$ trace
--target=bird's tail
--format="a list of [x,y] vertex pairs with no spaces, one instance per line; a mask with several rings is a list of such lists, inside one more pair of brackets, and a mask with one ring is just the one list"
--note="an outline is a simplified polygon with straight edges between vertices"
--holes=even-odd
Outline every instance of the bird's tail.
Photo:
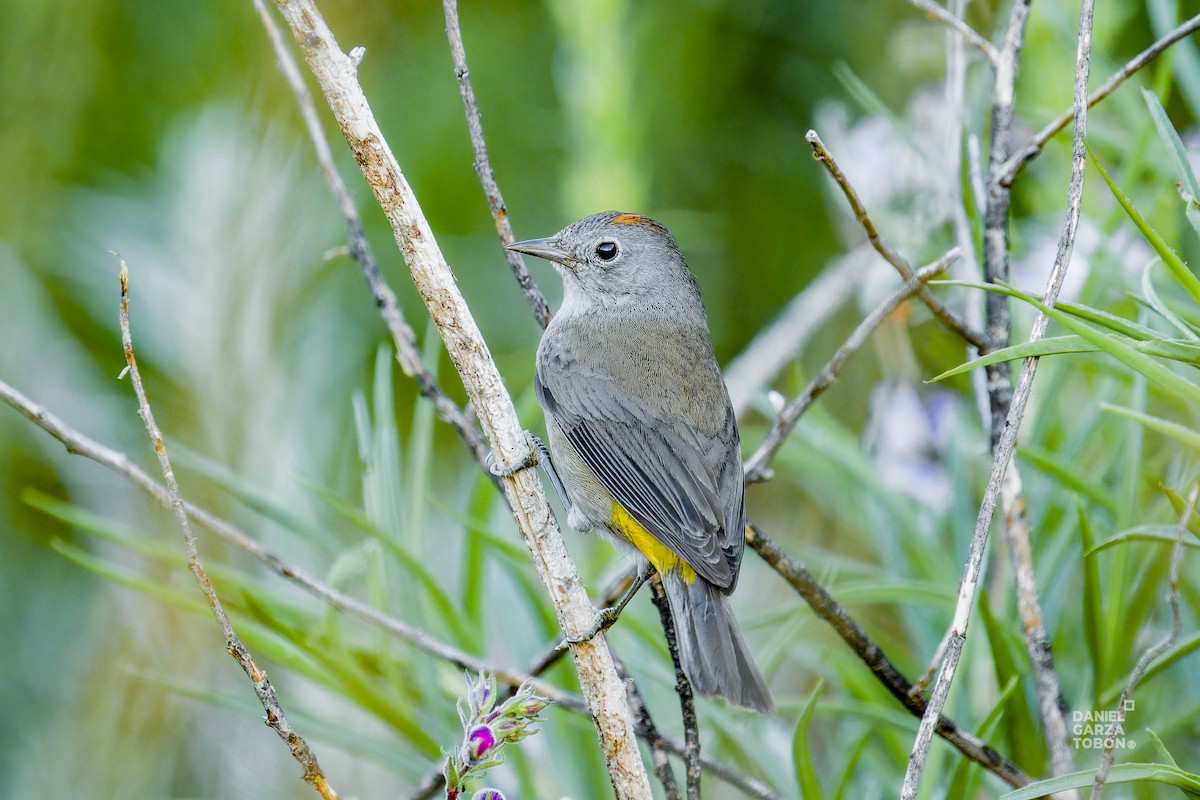
[[676,631],[682,667],[694,689],[703,696],[719,695],[734,703],[762,711],[770,711],[773,706],[769,691],[747,648],[724,595],[714,586],[697,575],[689,584],[676,572],[668,572],[663,578]]

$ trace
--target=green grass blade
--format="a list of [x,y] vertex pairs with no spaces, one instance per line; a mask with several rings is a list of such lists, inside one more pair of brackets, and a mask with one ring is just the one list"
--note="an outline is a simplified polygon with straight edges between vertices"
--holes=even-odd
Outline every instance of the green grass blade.
[[1141,92],[1155,126],[1174,163],[1177,177],[1182,185],[1193,197],[1200,196],[1200,184],[1191,168],[1187,152],[1175,128],[1155,93],[1143,87]]
[[1153,267],[1160,262],[1156,259],[1150,263],[1142,273],[1141,284],[1144,300],[1153,310],[1182,334],[1182,338],[1194,341],[1200,340],[1200,338],[1185,321],[1172,311],[1160,297],[1153,284]]
[[1123,416],[1138,422],[1147,428],[1162,434],[1196,450],[1200,450],[1200,432],[1181,424],[1129,408],[1101,402],[1100,407],[1106,411]]
[[[1163,764],[1128,763],[1114,766],[1109,774],[1107,785],[1115,785],[1135,783],[1158,783],[1178,788],[1190,797],[1200,797],[1200,776]],[[1087,770],[1055,778],[1036,782],[1000,796],[999,800],[1032,800],[1072,789],[1085,788],[1092,785],[1097,770]]]
[[929,381],[938,382],[969,371],[1001,362],[1018,360],[1031,357],[1039,357],[1069,353],[1094,352],[1099,349],[1076,335],[1043,338],[1035,342],[1026,342],[996,350],[944,372]]
[[1032,296],[1010,287],[1015,296],[1034,306],[1045,314],[1135,370],[1185,402],[1195,406],[1200,405],[1200,387],[1184,378],[1149,356],[1138,351],[1127,338],[1103,333],[1056,309],[1046,305]]
[[816,702],[824,683],[823,679],[819,679],[816,686],[803,707],[795,728],[793,739],[793,757],[799,791],[803,800],[819,800],[824,796],[814,767],[812,754],[808,739],[808,726],[816,706]]
[[1074,463],[1063,463],[1062,457],[1051,451],[1031,446],[1023,446],[1018,449],[1019,455],[1030,462],[1038,469],[1056,478],[1064,487],[1083,495],[1103,509],[1111,516],[1115,517],[1117,512],[1117,504],[1107,487],[1096,484],[1089,480],[1087,475],[1075,467]]
[[1161,258],[1173,276],[1195,301],[1200,305],[1200,280],[1137,210],[1129,199],[1114,182],[1085,141],[1089,158],[1107,185],[1127,214]]
[[1105,685],[1107,678],[1105,669],[1104,642],[1101,632],[1100,621],[1103,615],[1100,592],[1099,568],[1093,552],[1095,536],[1084,505],[1080,499],[1076,498],[1078,521],[1082,547],[1082,581],[1083,629],[1085,644],[1089,654],[1093,673],[1093,707],[1099,707],[1098,697],[1101,687]]

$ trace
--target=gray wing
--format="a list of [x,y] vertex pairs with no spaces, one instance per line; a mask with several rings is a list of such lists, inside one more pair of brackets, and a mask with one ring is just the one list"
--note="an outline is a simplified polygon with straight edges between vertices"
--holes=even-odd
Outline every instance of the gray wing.
[[613,382],[575,363],[570,368],[550,370],[550,378],[538,365],[536,389],[541,406],[561,428],[572,446],[609,492],[636,521],[690,565],[704,579],[725,591],[733,591],[744,542],[744,488],[736,428],[730,408],[723,431],[707,436],[685,421],[656,415]]

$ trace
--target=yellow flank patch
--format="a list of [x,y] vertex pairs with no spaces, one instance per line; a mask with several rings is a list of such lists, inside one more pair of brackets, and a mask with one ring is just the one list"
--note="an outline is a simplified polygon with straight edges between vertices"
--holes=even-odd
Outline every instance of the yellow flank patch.
[[691,584],[696,576],[694,569],[683,559],[661,542],[632,517],[617,501],[613,499],[610,525],[622,534],[647,558],[659,573],[663,574],[676,570],[686,583]]
[[617,224],[638,224],[647,221],[647,218],[640,214],[632,213],[622,213],[613,218],[613,222]]

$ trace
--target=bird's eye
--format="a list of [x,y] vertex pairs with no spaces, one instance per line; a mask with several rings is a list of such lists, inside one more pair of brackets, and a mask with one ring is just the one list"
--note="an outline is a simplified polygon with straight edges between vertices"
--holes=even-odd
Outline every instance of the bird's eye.
[[614,242],[610,241],[604,241],[597,245],[595,251],[596,255],[603,261],[610,261],[616,257],[619,251],[618,245]]

